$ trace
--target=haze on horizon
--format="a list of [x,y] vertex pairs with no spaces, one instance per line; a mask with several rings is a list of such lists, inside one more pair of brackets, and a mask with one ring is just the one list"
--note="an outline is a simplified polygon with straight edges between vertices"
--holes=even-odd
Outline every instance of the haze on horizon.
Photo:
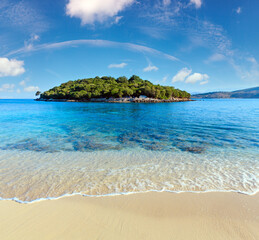
[[33,98],[36,91],[44,91],[69,80],[99,76],[130,76],[135,74],[149,80],[155,84],[168,85],[191,92],[229,91],[259,86],[259,25],[259,2],[255,0],[231,0],[227,1],[191,0],[153,0],[147,1],[125,0],[62,0],[58,1],[20,0],[1,0],[0,8],[0,98]]

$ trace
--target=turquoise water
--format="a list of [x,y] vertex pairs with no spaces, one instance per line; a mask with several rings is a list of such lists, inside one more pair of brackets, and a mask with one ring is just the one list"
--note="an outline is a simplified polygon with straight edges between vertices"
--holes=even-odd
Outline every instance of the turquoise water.
[[59,197],[65,194],[81,193],[88,195],[100,195],[150,191],[236,191],[251,194],[259,190],[259,100],[251,99],[221,99],[178,103],[140,104],[100,103],[72,103],[38,102],[31,100],[0,100],[0,197],[4,199],[16,198],[22,201],[30,201],[41,198]]

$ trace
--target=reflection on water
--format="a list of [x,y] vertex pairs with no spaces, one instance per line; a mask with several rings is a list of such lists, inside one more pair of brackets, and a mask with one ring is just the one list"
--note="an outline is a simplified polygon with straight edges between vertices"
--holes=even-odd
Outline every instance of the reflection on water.
[[222,190],[232,190],[250,193],[258,190],[259,160],[259,100],[212,100],[177,103],[145,104],[74,103],[35,102],[31,100],[0,100],[0,198],[11,198],[15,197],[25,200],[30,200],[42,197],[55,197],[67,193],[80,192],[92,195],[98,195],[123,192],[154,190],[191,191]]

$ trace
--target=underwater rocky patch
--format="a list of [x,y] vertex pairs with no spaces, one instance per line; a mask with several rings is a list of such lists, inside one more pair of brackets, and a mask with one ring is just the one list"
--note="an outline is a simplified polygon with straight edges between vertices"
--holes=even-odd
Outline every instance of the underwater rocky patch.
[[16,143],[11,144],[7,144],[3,147],[0,148],[3,150],[19,150],[28,151],[32,151],[43,152],[41,151],[48,152],[56,152],[56,150],[55,150],[49,145],[44,144],[39,142],[37,139],[28,138],[21,141],[19,141]]
[[206,149],[202,147],[194,146],[176,146],[182,151],[189,152],[191,153],[200,154],[204,152],[205,152]]

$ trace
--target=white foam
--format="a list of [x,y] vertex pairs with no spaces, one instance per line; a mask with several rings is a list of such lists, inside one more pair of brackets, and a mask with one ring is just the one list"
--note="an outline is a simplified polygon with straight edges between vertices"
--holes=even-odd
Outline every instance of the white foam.
[[256,194],[259,190],[259,162],[254,160],[257,152],[249,152],[240,156],[234,151],[230,154],[209,152],[206,154],[194,154],[186,153],[146,151],[137,152],[126,151],[120,152],[112,151],[93,153],[47,153],[5,151],[0,153],[0,182],[1,196],[0,200],[10,200],[22,203],[27,203],[36,202],[44,200],[52,200],[75,195],[79,195],[91,197],[97,197],[110,196],[140,193],[153,191],[156,192],[172,192],[176,193],[189,192],[195,193],[214,192],[236,192],[251,195]]
[[18,198],[14,197],[15,198],[1,198],[0,196],[0,201],[14,201],[18,203],[24,204],[28,204],[49,200],[57,200],[66,197],[70,197],[80,195],[78,196],[87,197],[108,197],[125,195],[136,194],[140,194],[152,192],[163,193],[161,192],[166,192],[178,194],[185,193],[201,194],[208,193],[234,193],[243,194],[251,196],[255,195],[259,193],[259,189],[254,192],[250,193],[251,192],[244,192],[232,190],[227,191],[225,190],[216,190],[196,191],[174,191],[168,190],[162,189],[164,190],[152,190],[136,192],[126,192],[114,193],[99,195],[91,195],[80,193],[65,194],[57,197],[52,197],[40,198],[29,201],[23,201]]

